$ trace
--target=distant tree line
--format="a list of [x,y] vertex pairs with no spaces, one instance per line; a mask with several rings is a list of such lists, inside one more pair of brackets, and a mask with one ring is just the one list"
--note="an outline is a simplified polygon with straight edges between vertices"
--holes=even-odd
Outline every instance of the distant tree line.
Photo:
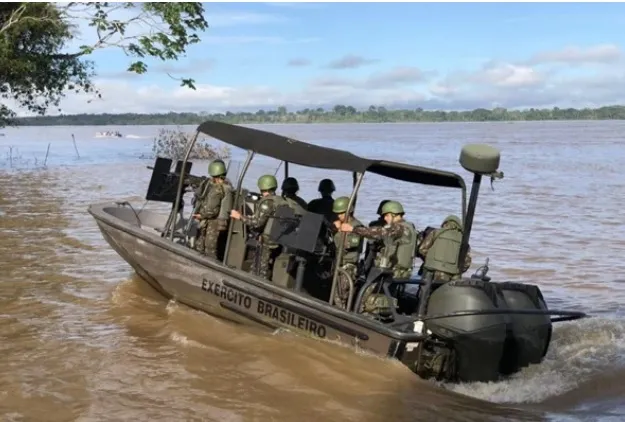
[[625,119],[625,106],[607,106],[593,109],[589,108],[580,109],[568,108],[509,110],[502,108],[487,109],[481,108],[470,111],[446,111],[417,109],[390,109],[380,106],[371,106],[365,110],[358,110],[352,106],[336,105],[330,110],[319,108],[308,108],[297,111],[288,111],[286,107],[280,107],[275,110],[259,110],[255,112],[230,112],[211,114],[205,112],[195,113],[138,114],[131,113],[119,114],[85,114],[15,118],[15,124],[23,126],[41,126],[64,125],[71,126],[90,125],[193,125],[208,120],[215,120],[234,124],[287,123],[371,123],[400,122],[472,122],[517,121],[576,120],[618,120]]

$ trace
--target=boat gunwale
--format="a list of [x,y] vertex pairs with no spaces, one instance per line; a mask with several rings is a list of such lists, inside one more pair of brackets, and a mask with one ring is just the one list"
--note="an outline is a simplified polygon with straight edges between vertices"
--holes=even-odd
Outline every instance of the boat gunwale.
[[[207,266],[213,270],[234,278],[240,282],[250,284],[252,288],[260,289],[284,299],[294,302],[296,306],[308,307],[320,314],[321,318],[329,316],[357,325],[362,328],[372,330],[393,340],[403,342],[417,342],[425,340],[428,336],[418,333],[395,330],[381,323],[377,323],[363,316],[345,311],[331,306],[328,302],[312,297],[305,296],[287,289],[263,281],[257,280],[251,275],[242,271],[228,267],[219,261],[213,262],[206,257],[194,254],[191,250],[181,245],[173,243],[169,240],[148,232],[137,226],[104,211],[105,208],[117,208],[122,206],[114,202],[103,202],[89,205],[87,210],[96,221],[101,221],[117,229],[149,243],[191,260],[200,265]],[[408,319],[407,324],[413,322]]]

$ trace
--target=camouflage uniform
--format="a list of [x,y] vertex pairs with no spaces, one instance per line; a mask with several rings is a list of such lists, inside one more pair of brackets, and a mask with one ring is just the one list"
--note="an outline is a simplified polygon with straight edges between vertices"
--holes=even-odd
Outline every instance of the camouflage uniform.
[[[440,229],[436,229],[429,232],[420,244],[418,252],[423,258],[426,265],[428,264],[428,259],[427,255],[434,245],[439,245],[436,242],[441,234],[446,231],[456,231],[456,237],[459,239],[462,233],[462,223],[458,217],[450,215],[444,221]],[[449,272],[438,270],[433,271],[433,280],[448,281],[457,280],[461,278],[461,274],[466,272],[470,267],[472,260],[470,247],[469,246],[465,259],[462,271],[458,272],[457,268],[454,272]],[[450,264],[456,267],[457,256],[460,250],[460,245],[458,241],[452,243],[448,243],[441,247],[446,248],[445,253],[448,250],[451,255],[456,257],[454,261],[452,257]],[[424,274],[427,269],[425,267]]]
[[[343,253],[341,262],[337,263],[351,280],[355,283],[357,276],[357,268],[362,242],[362,237],[354,233],[345,233],[337,231],[334,236],[334,242],[337,253],[342,247]],[[349,285],[348,281],[339,278],[335,294],[334,303],[345,309],[347,305],[349,290]],[[332,212],[338,215],[346,212],[349,201],[349,197],[340,197],[333,201]],[[362,223],[352,216],[345,221],[354,227],[361,227]],[[341,246],[342,235],[346,235],[344,241]]]
[[209,165],[209,172],[213,178],[207,180],[202,184],[201,189],[207,188],[205,196],[201,198],[200,206],[197,213],[200,215],[200,221],[199,234],[196,243],[196,250],[197,250],[212,258],[217,258],[217,245],[220,233],[227,229],[228,219],[219,218],[222,201],[232,188],[230,182],[226,179],[221,183],[217,182],[215,178],[224,176],[226,171],[225,166],[221,160],[216,160]]
[[[387,225],[377,225],[370,227],[355,227],[352,232],[361,236],[378,241],[382,241],[384,245],[381,251],[377,255],[375,259],[375,263],[377,267],[393,269],[393,278],[406,278],[410,276],[412,272],[412,268],[402,268],[398,266],[397,254],[399,249],[399,245],[404,238],[416,237],[412,240],[416,242],[417,233],[415,228],[414,233],[410,233],[408,227],[409,223],[405,221],[401,221]],[[378,314],[388,313],[391,306],[396,306],[396,303],[390,303],[388,298],[382,293],[373,293],[375,288],[377,287],[375,283],[367,287],[363,295],[363,300],[359,312]],[[392,201],[386,201],[379,211],[382,216],[388,213],[396,215],[404,215],[403,207],[398,202]],[[394,298],[392,302],[397,302]]]
[[271,241],[266,232],[266,228],[270,218],[275,214],[276,208],[276,204],[281,198],[276,196],[274,191],[277,186],[277,182],[274,176],[270,175],[265,175],[258,179],[258,186],[261,192],[269,190],[270,194],[262,197],[258,203],[252,216],[241,216],[241,221],[251,229],[259,234],[260,260],[259,258],[258,273],[262,277],[270,281],[272,273],[271,265],[279,246]]
[[322,196],[309,202],[307,208],[309,212],[323,215],[330,224],[337,219],[336,214],[332,211],[334,200],[331,195],[335,190],[334,182],[330,179],[324,179],[320,181],[318,189]]

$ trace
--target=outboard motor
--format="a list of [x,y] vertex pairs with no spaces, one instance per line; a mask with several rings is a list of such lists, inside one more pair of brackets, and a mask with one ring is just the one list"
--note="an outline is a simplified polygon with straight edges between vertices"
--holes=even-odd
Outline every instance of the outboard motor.
[[[504,314],[490,314],[449,317],[427,321],[427,328],[434,336],[445,344],[446,348],[424,347],[433,350],[431,359],[450,353],[445,348],[453,351],[456,368],[454,378],[460,381],[493,381],[499,378],[499,364],[503,354],[510,317]],[[445,283],[432,293],[428,302],[427,316],[450,314],[459,311],[474,311],[507,309],[507,304],[497,285],[480,280],[462,280]]]

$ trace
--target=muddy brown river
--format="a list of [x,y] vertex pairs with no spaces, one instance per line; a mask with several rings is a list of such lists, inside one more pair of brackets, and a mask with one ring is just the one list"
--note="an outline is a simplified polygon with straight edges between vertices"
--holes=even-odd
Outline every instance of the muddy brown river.
[[[546,359],[502,382],[459,385],[443,385],[421,380],[397,363],[283,331],[269,332],[224,322],[165,299],[148,287],[106,243],[86,210],[90,203],[125,199],[142,208],[150,174],[152,138],[160,127],[76,127],[8,128],[0,143],[0,421],[381,421],[621,421],[625,419],[625,334],[621,303],[625,300],[625,176],[625,122],[605,122],[560,122],[351,125],[268,125],[261,128],[377,158],[387,158],[455,171],[471,180],[457,162],[461,146],[468,142],[487,142],[501,149],[504,180],[482,186],[471,242],[474,258],[471,273],[489,257],[492,279],[538,283],[551,308],[585,310],[595,317],[586,320],[558,324]],[[420,228],[439,224],[448,213],[460,213],[460,192],[393,182],[376,176],[367,176],[355,211],[361,220],[370,221],[381,198],[401,200],[411,220]],[[352,175],[290,166],[291,174],[299,179],[302,197],[313,200],[319,178],[333,177],[339,195],[349,193]],[[276,161],[258,157],[244,182],[250,187],[261,173],[277,171]],[[120,130],[124,139],[96,139],[96,131]],[[231,171],[235,174],[245,153],[233,149]],[[197,162],[192,173],[205,175],[206,162]],[[75,134],[77,152],[70,136]]]

